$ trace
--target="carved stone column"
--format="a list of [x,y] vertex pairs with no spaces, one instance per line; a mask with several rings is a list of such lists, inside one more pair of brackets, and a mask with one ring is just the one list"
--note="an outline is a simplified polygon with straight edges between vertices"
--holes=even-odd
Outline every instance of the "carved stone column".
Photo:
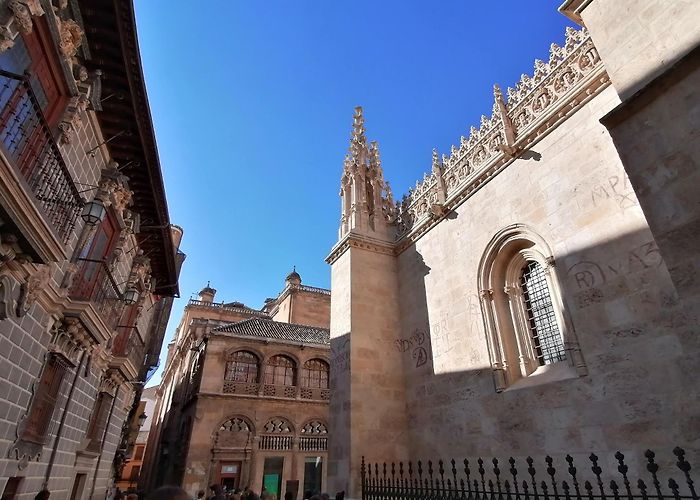
[[507,387],[507,381],[503,351],[498,333],[493,311],[493,290],[489,289],[479,291],[480,300],[483,314],[483,318],[488,344],[491,360],[492,371],[496,392],[501,392]]
[[530,333],[527,327],[527,320],[523,306],[523,297],[522,288],[517,284],[513,285],[505,285],[504,291],[508,297],[511,312],[513,319],[513,323],[518,351],[519,361],[521,376],[526,377],[533,371],[532,364],[532,356],[529,339]]

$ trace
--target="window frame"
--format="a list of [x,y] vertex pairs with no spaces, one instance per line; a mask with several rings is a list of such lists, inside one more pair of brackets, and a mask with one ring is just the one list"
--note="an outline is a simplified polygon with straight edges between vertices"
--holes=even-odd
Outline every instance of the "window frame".
[[[496,392],[501,392],[519,380],[551,368],[555,365],[568,365],[572,369],[561,372],[563,378],[587,375],[587,369],[569,316],[562,298],[561,287],[557,277],[554,258],[551,250],[543,239],[529,227],[522,224],[514,224],[497,233],[488,244],[479,264],[479,294],[483,320]],[[533,343],[532,334],[521,283],[522,269],[531,262],[535,262],[541,266],[544,272],[550,298],[567,360],[541,366]]]
[[[313,358],[304,362],[301,373],[301,387],[311,388],[329,389],[329,382],[330,366],[328,362],[320,358]],[[307,366],[311,363],[317,363],[322,364],[324,368],[314,369]],[[317,381],[312,378],[312,373],[317,373],[318,375]],[[317,384],[313,385],[311,381],[318,382]],[[324,379],[326,384],[324,386]]]
[[106,391],[99,391],[96,398],[91,418],[88,424],[85,436],[89,441],[87,444],[87,449],[98,453],[102,447],[102,440],[104,432],[109,420],[112,403],[114,399],[114,395]]
[[[254,352],[244,349],[240,349],[229,354],[226,360],[224,376],[224,381],[239,383],[258,383],[260,379],[260,359]],[[246,376],[246,380],[239,380],[236,376],[239,372],[236,368],[237,364],[242,362],[234,358],[240,353],[249,354],[255,361],[255,371],[253,380],[249,380],[251,372],[249,369],[245,369]],[[251,363],[243,363],[250,367],[254,365]]]
[[[297,364],[295,360],[289,356],[284,354],[276,354],[268,358],[265,363],[264,376],[264,385],[271,385],[289,387],[293,387],[297,385]],[[275,362],[279,360],[285,360],[289,363],[283,365]],[[276,383],[281,379],[283,383]],[[291,381],[291,383],[286,382]]]
[[62,386],[71,364],[56,352],[49,352],[45,361],[42,372],[35,385],[35,392],[25,422],[21,437],[21,440],[41,445],[46,443],[49,433],[58,401],[61,395]]

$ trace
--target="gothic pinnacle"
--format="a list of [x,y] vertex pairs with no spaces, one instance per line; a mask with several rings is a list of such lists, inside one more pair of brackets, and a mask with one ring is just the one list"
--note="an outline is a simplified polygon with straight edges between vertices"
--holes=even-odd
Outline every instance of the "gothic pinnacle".
[[350,146],[350,153],[355,161],[359,161],[363,153],[365,153],[367,149],[367,142],[365,134],[363,111],[361,106],[356,106],[353,121]]

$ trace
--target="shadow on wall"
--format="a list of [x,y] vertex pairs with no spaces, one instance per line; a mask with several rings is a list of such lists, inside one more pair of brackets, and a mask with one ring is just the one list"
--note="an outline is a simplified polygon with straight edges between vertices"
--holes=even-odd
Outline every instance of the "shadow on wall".
[[[700,341],[697,331],[697,312],[684,307],[679,301],[658,248],[649,231],[644,229],[555,256],[555,275],[560,286],[564,306],[579,343],[588,374],[514,388],[512,382],[502,394],[495,391],[476,282],[464,288],[466,296],[452,303],[435,299],[455,296],[426,288],[426,276],[439,270],[412,247],[407,250],[419,264],[419,271],[400,278],[401,297],[411,296],[411,304],[402,303],[402,318],[408,317],[406,308],[410,308],[411,325],[403,324],[406,333],[395,341],[392,348],[403,356],[406,378],[407,413],[409,417],[411,457],[424,459],[482,457],[534,457],[542,465],[546,454],[553,456],[557,467],[567,467],[563,457],[568,454],[585,464],[591,451],[600,455],[603,469],[616,472],[615,451],[623,451],[630,471],[645,470],[644,451],[649,448],[659,451],[659,467],[675,469],[672,449],[678,445],[686,449],[690,463],[700,463],[700,391],[694,377],[687,375],[696,372]],[[450,308],[449,318],[434,307],[430,310],[428,303]],[[449,369],[436,374],[435,364]]]

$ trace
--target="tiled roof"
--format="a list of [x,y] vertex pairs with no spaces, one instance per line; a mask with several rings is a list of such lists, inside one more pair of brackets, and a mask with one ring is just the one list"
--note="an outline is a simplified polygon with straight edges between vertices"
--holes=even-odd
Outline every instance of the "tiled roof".
[[254,337],[276,339],[286,341],[310,343],[325,345],[330,345],[329,334],[329,330],[323,328],[280,322],[267,319],[255,318],[249,319],[215,328],[211,332],[220,333],[229,333]]

